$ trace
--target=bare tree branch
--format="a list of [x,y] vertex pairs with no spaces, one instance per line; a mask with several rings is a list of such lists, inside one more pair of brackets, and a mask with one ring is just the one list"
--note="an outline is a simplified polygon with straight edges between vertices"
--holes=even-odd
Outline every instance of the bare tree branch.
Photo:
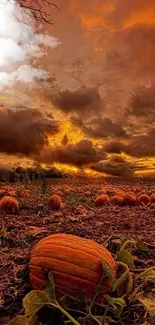
[[51,14],[49,9],[52,7],[56,8],[57,10],[61,10],[60,9],[56,4],[51,1],[53,0],[7,0],[10,1],[15,2],[17,1],[21,8],[29,9],[36,21],[38,21],[49,24],[54,24],[52,20]]

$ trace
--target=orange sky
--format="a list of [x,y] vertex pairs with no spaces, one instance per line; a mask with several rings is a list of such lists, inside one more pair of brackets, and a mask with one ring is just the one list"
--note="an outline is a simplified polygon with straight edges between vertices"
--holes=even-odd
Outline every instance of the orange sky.
[[[29,100],[29,105],[46,113],[52,113],[53,117],[59,124],[59,131],[49,137],[49,145],[41,151],[41,162],[64,168],[70,170],[77,171],[84,168],[87,172],[100,172],[104,175],[118,176],[139,175],[148,172],[152,174],[155,170],[155,148],[154,144],[155,128],[155,88],[154,67],[155,47],[154,43],[155,35],[155,4],[154,0],[70,0],[63,1],[55,0],[56,5],[60,8],[60,11],[52,7],[51,13],[54,26],[45,24],[43,29],[59,39],[61,43],[57,48],[49,50],[46,56],[40,59],[38,64],[52,74],[55,79],[47,89],[35,90],[29,92],[20,85],[15,89],[17,96],[11,97],[17,107],[21,106],[20,93],[27,97],[24,102]],[[8,97],[1,94],[1,103],[8,103]],[[75,159],[71,158],[74,154]]]

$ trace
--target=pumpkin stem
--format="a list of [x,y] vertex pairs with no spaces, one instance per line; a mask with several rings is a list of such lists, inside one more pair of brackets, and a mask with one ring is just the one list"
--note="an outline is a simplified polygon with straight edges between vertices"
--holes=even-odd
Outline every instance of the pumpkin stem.
[[125,270],[126,271],[130,272],[129,271],[129,269],[127,265],[127,264],[124,263],[119,261],[118,263],[117,261],[117,266],[119,266],[119,265],[123,267]]
[[135,241],[131,240],[129,240],[125,241],[125,242],[120,249],[120,251],[124,249],[125,249],[128,244],[135,244]]
[[56,308],[61,312],[63,313],[61,314],[63,314],[75,325],[80,325],[80,323],[79,323],[65,310],[62,306],[61,307],[57,301],[56,304],[53,304],[51,303],[52,306]]

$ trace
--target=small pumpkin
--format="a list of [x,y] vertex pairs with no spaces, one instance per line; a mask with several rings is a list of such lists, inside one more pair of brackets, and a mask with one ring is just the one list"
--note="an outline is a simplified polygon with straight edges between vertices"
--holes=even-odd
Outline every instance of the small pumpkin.
[[132,192],[129,192],[125,194],[124,198],[124,202],[130,205],[134,205],[135,204],[137,199],[136,198],[135,193],[134,196]]
[[90,197],[91,196],[91,192],[90,191],[86,191],[84,194],[85,197]]
[[114,205],[122,206],[124,202],[124,199],[120,196],[115,195],[115,197],[114,195],[111,199],[111,203],[116,204]]
[[147,205],[152,202],[151,201],[151,200],[149,196],[145,194],[143,194],[138,197],[138,202],[139,204],[144,203],[142,204]]
[[134,192],[130,191],[129,191],[125,194],[133,196],[136,198],[136,194]]
[[72,193],[72,191],[70,189],[66,189],[65,191],[65,195],[73,194]]
[[52,195],[49,200],[49,205],[52,209],[56,210],[60,209],[62,201],[60,197],[61,196],[59,196],[55,194],[56,195]]
[[150,198],[152,203],[155,203],[155,193],[151,194]]
[[98,206],[104,206],[104,205],[109,203],[110,201],[110,197],[109,199],[108,195],[106,195],[102,194],[102,195],[97,196],[95,200],[95,205]]
[[[33,289],[42,290],[46,283],[42,272],[42,268],[51,270],[54,278],[56,289],[61,291],[70,293],[75,296],[77,295],[77,291],[81,291],[89,297],[93,296],[95,292],[94,290],[97,286],[103,275],[101,263],[102,259],[109,267],[114,277],[116,274],[116,264],[110,252],[103,246],[91,240],[68,234],[59,234],[55,234],[47,237],[38,242],[32,251],[29,267],[30,273],[30,279]],[[108,288],[111,288],[111,282],[108,277],[103,277],[102,285]]]
[[117,191],[119,192],[116,192],[115,196],[118,196],[123,198],[124,200],[125,192],[121,191]]
[[17,200],[13,197],[8,196],[4,196],[0,201],[0,210],[2,210],[8,213],[14,214],[18,213],[19,209],[19,204]]

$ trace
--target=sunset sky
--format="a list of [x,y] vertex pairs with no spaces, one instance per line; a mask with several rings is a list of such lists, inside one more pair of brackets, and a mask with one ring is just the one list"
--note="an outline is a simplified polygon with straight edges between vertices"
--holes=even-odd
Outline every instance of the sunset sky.
[[[5,8],[0,6],[0,47],[4,49],[0,55],[0,165],[31,165],[37,163],[47,166],[53,165],[64,171],[83,172],[87,175],[93,175],[100,173],[105,176],[119,176],[150,175],[155,174],[155,0],[148,0],[53,0],[60,10],[53,7],[49,8],[54,25],[46,24],[41,28],[40,23],[34,24],[30,30],[26,30],[27,19],[25,11],[19,13],[12,4],[5,12],[5,22],[1,18]],[[10,28],[6,29],[11,13],[15,10],[15,14]]]

